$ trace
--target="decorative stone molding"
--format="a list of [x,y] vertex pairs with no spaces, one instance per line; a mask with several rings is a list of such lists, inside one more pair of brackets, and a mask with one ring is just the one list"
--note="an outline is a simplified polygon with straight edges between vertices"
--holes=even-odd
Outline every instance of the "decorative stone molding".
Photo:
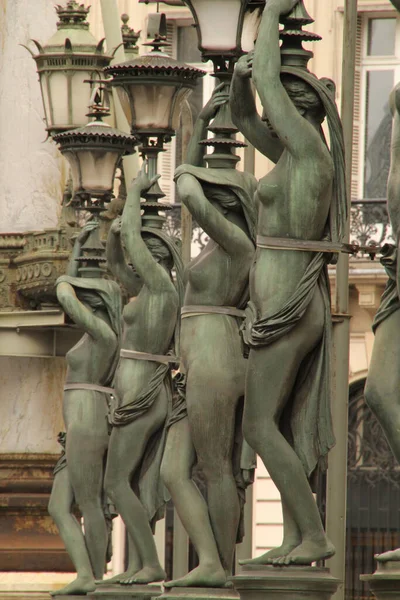
[[70,252],[69,237],[66,230],[62,229],[48,229],[43,231],[29,232],[22,234],[0,234],[0,311],[6,311],[22,309],[36,309],[49,304],[56,305],[55,282],[57,278],[65,272]]

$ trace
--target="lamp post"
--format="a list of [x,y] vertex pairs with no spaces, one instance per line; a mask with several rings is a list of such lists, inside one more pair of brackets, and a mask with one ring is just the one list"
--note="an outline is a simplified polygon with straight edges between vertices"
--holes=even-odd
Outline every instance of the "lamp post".
[[57,25],[57,31],[43,47],[37,40],[32,40],[38,49],[38,54],[34,54],[29,48],[25,46],[32,56],[36,63],[41,89],[47,130],[50,136],[56,133],[85,125],[87,121],[86,114],[92,90],[86,83],[87,80],[97,80],[102,78],[102,69],[109,64],[114,55],[104,54],[103,44],[104,40],[97,42],[89,30],[89,25],[86,20],[90,7],[85,8],[83,4],[79,5],[75,0],[68,0],[66,6],[57,6],[56,11],[59,17]]

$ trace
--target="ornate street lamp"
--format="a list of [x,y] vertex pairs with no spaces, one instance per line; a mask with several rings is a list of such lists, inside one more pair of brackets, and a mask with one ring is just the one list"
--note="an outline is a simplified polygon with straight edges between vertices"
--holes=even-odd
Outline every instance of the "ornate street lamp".
[[[149,16],[149,29],[157,30],[154,40],[144,45],[152,47],[150,52],[132,60],[104,68],[105,74],[112,76],[110,85],[116,88],[124,111],[131,128],[132,133],[141,142],[140,150],[143,156],[148,159],[149,176],[153,177],[157,172],[157,159],[166,142],[170,141],[179,125],[179,120],[182,104],[195,87],[198,78],[204,75],[203,71],[173,59],[163,52],[162,48],[168,45],[166,41],[166,16],[158,14]],[[146,205],[147,210],[152,202],[155,215],[159,206],[156,201],[165,196],[156,182],[146,194],[146,199],[151,202]]]
[[[115,171],[122,156],[133,153],[137,142],[135,138],[118,130],[103,122],[102,118],[109,115],[108,108],[108,95],[106,89],[100,86],[94,89],[92,95],[92,100],[87,116],[95,119],[83,127],[59,133],[53,136],[54,141],[59,145],[60,152],[67,158],[71,168],[73,193],[71,203],[79,210],[85,210],[93,214],[93,219],[97,220],[99,213],[105,210],[104,204],[112,200]],[[99,277],[103,270],[99,264],[105,263],[104,248],[99,236],[99,229],[95,228],[90,234],[82,249],[82,257],[78,259],[83,265],[79,270],[82,276]]]
[[59,133],[53,136],[54,141],[59,145],[60,152],[68,159],[71,169],[73,188],[73,204],[96,214],[104,209],[104,203],[109,201],[113,195],[113,187],[115,172],[119,161],[123,155],[132,154],[137,143],[136,138],[113,128],[108,124],[103,122],[102,118],[108,115],[107,94],[105,88],[99,87],[93,91],[93,100],[86,116],[95,119],[83,127],[74,129]]
[[90,8],[78,3],[74,0],[69,0],[65,7],[57,5],[56,10],[59,17],[57,25],[57,31],[43,47],[38,41],[32,39],[38,50],[38,54],[34,54],[26,45],[36,63],[40,82],[47,130],[51,136],[56,133],[81,126],[87,123],[86,115],[92,91],[90,86],[84,83],[88,80],[97,80],[102,78],[102,69],[109,64],[114,55],[104,55],[103,44],[104,40],[97,42],[89,30],[89,25],[86,18]]

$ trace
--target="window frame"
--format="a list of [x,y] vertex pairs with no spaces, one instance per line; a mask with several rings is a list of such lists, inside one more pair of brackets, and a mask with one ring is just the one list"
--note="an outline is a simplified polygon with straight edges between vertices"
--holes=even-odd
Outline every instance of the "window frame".
[[[400,81],[400,15],[394,10],[392,11],[378,12],[374,11],[361,13],[362,24],[360,67],[360,75],[359,140],[357,174],[358,172],[357,191],[358,198],[365,198],[365,171],[366,149],[367,105],[367,87],[368,73],[374,71],[394,71],[394,86],[396,81]],[[397,20],[395,32],[395,55],[380,55],[368,56],[367,51],[368,51],[369,21],[375,19],[393,19]]]

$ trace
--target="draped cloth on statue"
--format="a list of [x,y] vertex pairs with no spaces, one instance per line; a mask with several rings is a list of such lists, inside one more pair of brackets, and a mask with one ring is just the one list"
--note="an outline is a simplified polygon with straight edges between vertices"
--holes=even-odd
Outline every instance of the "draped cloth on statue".
[[[114,410],[110,419],[112,427],[122,427],[132,423],[151,408],[162,390],[165,389],[168,400],[168,409],[165,421],[161,426],[152,436],[148,442],[141,463],[132,482],[132,487],[137,493],[142,504],[146,511],[149,521],[153,524],[164,516],[165,503],[168,499],[166,490],[160,476],[160,469],[166,441],[167,425],[171,413],[172,401],[172,388],[170,372],[170,365],[166,363],[160,363],[154,372],[147,385],[132,402],[122,406],[118,399],[118,405]],[[138,360],[134,358],[121,357],[121,360]]]
[[325,254],[316,253],[293,294],[281,309],[274,314],[258,315],[254,303],[250,301],[246,310],[246,317],[241,331],[245,345],[253,349],[272,345],[276,341],[291,332],[303,317],[318,287],[322,295],[325,309],[324,332],[320,343],[306,358],[303,362],[292,392],[292,396],[283,413],[281,422],[285,423],[284,432],[293,446],[309,478],[318,464],[324,459],[335,442],[333,431],[330,408],[331,381],[330,376],[331,318],[329,284]]
[[397,281],[397,248],[391,244],[385,244],[381,251],[383,255],[380,260],[381,264],[383,265],[388,276],[388,280],[384,292],[382,296],[380,305],[373,322],[372,327],[374,334],[380,324],[400,308],[400,302]]

